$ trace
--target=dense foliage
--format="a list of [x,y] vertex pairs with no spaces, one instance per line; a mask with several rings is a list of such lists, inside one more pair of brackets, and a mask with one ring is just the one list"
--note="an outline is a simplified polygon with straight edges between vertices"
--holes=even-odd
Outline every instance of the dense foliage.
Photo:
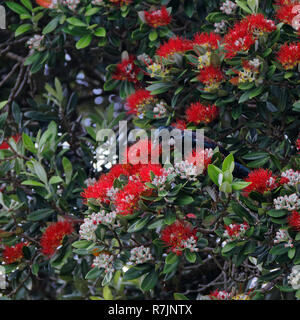
[[[300,45],[297,19],[300,2],[296,0],[238,0],[234,1],[174,0],[159,1],[109,0],[37,0],[5,1],[7,12],[7,29],[3,31],[0,46],[0,145],[0,250],[0,254],[6,274],[6,288],[1,291],[4,299],[239,299],[300,299],[300,145],[299,134],[300,90],[299,83]],[[108,128],[118,132],[120,120],[128,120],[126,129],[141,128],[148,132],[152,129],[203,129],[205,136],[203,148],[193,152],[185,159],[172,165],[135,163],[123,164],[114,158],[110,163],[104,150],[111,148],[111,141],[101,142],[99,130]],[[142,138],[125,149],[123,156],[128,159],[133,154],[148,162],[150,149],[159,157],[163,151],[149,140]],[[201,158],[203,170],[199,170],[197,158]]]

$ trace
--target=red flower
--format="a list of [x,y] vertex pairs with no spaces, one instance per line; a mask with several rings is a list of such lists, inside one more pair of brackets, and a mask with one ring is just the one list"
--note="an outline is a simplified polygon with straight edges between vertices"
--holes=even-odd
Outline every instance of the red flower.
[[225,225],[225,228],[227,232],[227,235],[232,239],[239,237],[240,233],[246,231],[248,228],[249,230],[249,225],[246,221],[242,224],[235,224]]
[[219,113],[218,108],[214,105],[204,105],[199,102],[194,102],[196,103],[191,103],[191,104],[186,111],[186,118],[188,122],[191,122],[197,124],[202,123],[206,123],[206,124],[211,122],[217,118]]
[[159,176],[163,173],[162,166],[159,164],[149,164],[147,165],[142,165],[139,170],[138,173],[139,176],[142,182],[149,182],[151,181],[150,172],[153,172],[155,176]]
[[216,289],[216,290],[212,292],[209,294],[209,298],[212,300],[229,300],[231,298],[231,294],[225,291],[219,291],[219,289]]
[[137,179],[133,179],[135,180],[130,180],[129,182],[116,196],[115,202],[117,214],[125,216],[133,214],[135,209],[137,209],[141,194],[145,191],[145,186],[142,182]]
[[14,246],[8,247],[10,246],[5,246],[5,249],[4,249],[2,254],[5,264],[11,264],[15,262],[19,262],[24,256],[23,251],[23,247],[28,245],[28,243],[19,243]]
[[159,47],[156,52],[156,56],[157,55],[161,57],[167,58],[175,53],[183,53],[187,51],[192,49],[193,47],[192,41],[178,37],[174,38],[172,38],[168,40],[168,41],[161,45]]
[[126,80],[130,82],[137,83],[138,81],[137,77],[141,69],[134,64],[135,58],[132,54],[128,59],[125,59],[117,65],[115,70],[112,76],[113,79],[124,81]]
[[[10,148],[9,144],[5,141],[0,145],[0,150],[9,149],[10,149]],[[13,136],[12,137],[10,137],[14,139],[17,144],[21,138],[21,135],[19,134],[17,134]]]
[[150,92],[144,89],[138,89],[137,91],[132,94],[127,98],[126,105],[127,105],[129,109],[128,113],[130,114],[134,114],[138,115],[144,111],[142,110],[145,105],[150,104],[155,100],[154,96],[152,96]]
[[289,226],[298,231],[300,231],[300,213],[296,211],[291,211],[293,212],[289,215],[288,220]]
[[41,6],[45,8],[49,8],[52,4],[52,0],[36,0],[36,3],[40,6]]
[[193,150],[190,155],[188,155],[186,160],[190,163],[191,163],[197,166],[198,164],[199,169],[201,169],[206,170],[211,161],[213,154],[213,150],[211,149],[204,149],[197,152],[197,150]]
[[152,141],[147,139],[143,139],[145,140],[140,140],[128,148],[126,152],[124,157],[126,161],[126,163],[130,163],[134,165],[141,164],[147,164],[151,162],[151,158],[153,159],[157,159],[161,153],[162,150],[160,145],[157,143],[152,143]]
[[282,0],[284,1],[278,1],[277,5],[279,6],[276,11],[276,17],[279,21],[292,26],[293,22],[293,20],[298,14],[297,10],[296,9],[293,13],[293,8],[294,10],[295,6],[300,5],[300,2],[298,1],[286,1]]
[[246,26],[249,31],[255,36],[263,35],[265,33],[269,33],[276,30],[276,26],[274,21],[272,20],[266,19],[263,14],[253,14],[245,17],[241,22],[241,24]]
[[272,171],[265,169],[260,168],[252,171],[245,180],[246,182],[250,182],[252,183],[243,190],[245,194],[243,195],[246,195],[251,192],[254,191],[263,194],[267,191],[268,191],[272,190],[278,186],[276,182],[276,177],[274,177]]
[[163,229],[161,234],[161,238],[170,249],[172,252],[178,255],[182,255],[182,251],[184,248],[184,246],[182,242],[183,240],[187,240],[190,238],[194,238],[197,242],[198,238],[196,236],[197,231],[191,224],[186,221],[177,220],[172,224]]
[[185,121],[183,120],[177,119],[179,120],[177,120],[170,125],[173,127],[181,130],[185,130],[187,127],[187,125]]
[[194,37],[193,41],[194,45],[204,46],[205,47],[210,49],[215,50],[219,48],[219,44],[221,41],[221,36],[212,32],[210,33],[197,33]]
[[242,51],[247,52],[251,47],[254,44],[255,40],[248,28],[247,24],[242,24],[238,22],[234,26],[228,33],[224,38],[224,48],[226,52],[226,58],[233,58],[237,53]]
[[171,21],[171,17],[166,7],[164,6],[162,6],[160,10],[144,11],[146,23],[152,27],[155,28],[162,26],[168,25]]
[[296,141],[296,149],[299,150],[300,150],[300,136]]
[[107,191],[113,187],[114,180],[122,175],[129,177],[132,173],[132,166],[124,164],[115,164],[107,174],[102,174],[97,182],[92,185],[88,186],[80,195],[84,198],[86,203],[88,199],[95,199],[100,203],[104,203],[109,204],[111,199],[107,195]]
[[51,256],[54,254],[56,250],[62,243],[64,236],[72,233],[73,232],[73,228],[70,222],[66,221],[62,221],[60,222],[52,223],[51,225],[47,227],[47,228],[42,236],[40,243],[42,248],[42,251],[44,255]]
[[221,70],[212,66],[207,66],[209,67],[204,67],[200,72],[200,73],[197,78],[202,83],[208,86],[212,86],[217,84],[223,81],[224,77],[224,76]]
[[297,66],[300,62],[300,44],[298,43],[286,43],[282,45],[277,54],[277,59],[286,70],[292,69]]

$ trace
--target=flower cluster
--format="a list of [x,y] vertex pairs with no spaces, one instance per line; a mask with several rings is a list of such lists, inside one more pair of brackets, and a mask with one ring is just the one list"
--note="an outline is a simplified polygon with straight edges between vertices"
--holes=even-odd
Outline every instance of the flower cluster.
[[152,94],[148,91],[144,89],[138,89],[127,98],[126,105],[129,109],[128,113],[134,114],[137,115],[144,114],[145,110],[145,107],[150,104],[154,103],[155,99],[155,97],[151,95]]
[[156,52],[156,56],[157,55],[164,58],[169,58],[176,53],[184,53],[187,51],[192,50],[193,46],[193,42],[189,40],[178,37],[174,38],[172,38],[163,44],[160,45]]
[[200,102],[195,102],[190,104],[186,110],[186,117],[187,121],[195,124],[199,124],[202,123],[207,124],[213,121],[218,117],[219,113],[219,112],[218,108],[214,105],[205,105]]
[[71,10],[75,10],[79,4],[81,0],[62,0],[62,5],[63,5],[67,7]]
[[243,190],[245,196],[246,195],[247,197],[247,194],[253,191],[263,194],[268,191],[272,190],[278,186],[276,182],[276,178],[270,170],[261,168],[252,171],[245,180],[246,182],[250,182],[252,183]]
[[221,5],[220,10],[228,15],[230,15],[234,13],[237,7],[236,3],[233,2],[229,0],[227,0]]
[[275,207],[276,210],[287,209],[288,211],[292,211],[300,209],[300,199],[296,193],[289,195],[281,196],[273,200]]
[[256,81],[259,74],[260,73],[259,68],[261,64],[260,60],[258,59],[252,59],[254,60],[246,61],[246,60],[242,62],[243,69],[241,71],[237,71],[238,76],[234,78],[231,79],[230,82],[235,85],[237,85],[242,83],[251,82],[249,83]]
[[152,255],[151,254],[150,249],[149,247],[139,246],[141,247],[136,247],[130,250],[130,256],[129,260],[131,264],[141,264],[153,259]]
[[295,68],[300,62],[300,43],[284,43],[280,48],[278,52],[276,57],[277,59],[285,70],[290,70]]
[[98,213],[93,213],[86,218],[85,217],[84,222],[80,227],[79,234],[82,239],[91,240],[95,240],[96,238],[95,232],[99,224],[105,225],[110,227],[114,229],[120,227],[120,226],[119,222],[116,222],[116,212],[111,212],[107,213],[103,210],[102,210]]
[[240,224],[235,224],[225,225],[224,237],[228,238],[232,241],[237,239],[241,239],[249,228],[249,224],[245,221],[244,223]]
[[300,5],[300,2],[296,0],[277,0],[276,6],[277,5],[278,6],[276,12],[276,17],[279,21],[294,27],[293,25],[293,21],[296,16],[298,13],[298,11],[293,9],[298,5]]
[[[182,255],[182,250],[192,248],[193,251],[196,251],[196,243],[198,239],[196,235],[197,231],[191,224],[185,221],[177,220],[173,223],[162,230],[161,234],[161,238],[163,242],[165,242],[166,246],[170,247],[169,251],[170,249],[174,253],[178,255]],[[193,238],[193,241],[190,239]]]
[[300,289],[300,265],[295,265],[294,267],[293,265],[292,271],[288,277],[288,280],[292,287],[296,290]]
[[285,183],[290,186],[296,186],[299,182],[300,184],[300,172],[298,171],[294,171],[292,168],[281,173],[281,177],[287,179]]
[[113,263],[114,261],[114,256],[107,252],[102,251],[94,258],[92,266],[94,268],[99,268],[99,269],[103,268],[105,273],[113,273],[115,270]]
[[204,86],[204,91],[210,92],[214,91],[220,87],[220,84],[225,80],[224,75],[220,68],[215,67],[211,65],[210,66],[204,67],[200,72],[197,78],[205,87]]
[[140,71],[139,67],[135,65],[135,57],[131,54],[127,59],[123,59],[121,62],[116,65],[116,68],[112,76],[112,78],[117,80],[124,81],[126,80],[130,82],[137,83],[138,83],[138,81],[137,77]]
[[229,293],[225,291],[221,291],[218,289],[216,289],[216,290],[212,292],[209,294],[209,298],[212,300],[231,300],[231,293]]
[[5,248],[2,253],[4,263],[6,264],[10,264],[21,261],[21,260],[24,256],[23,252],[23,248],[24,246],[28,246],[28,243],[19,243],[13,246],[5,246]]
[[274,238],[274,243],[277,244],[282,242],[286,242],[288,243],[283,246],[292,248],[295,246],[292,244],[292,240],[289,235],[287,231],[288,230],[283,229],[279,229],[276,233],[275,240]]
[[168,25],[171,21],[171,17],[166,7],[162,5],[161,9],[157,10],[148,11],[144,11],[145,20],[148,25],[154,28],[156,28],[160,26],[164,26]]
[[44,36],[39,35],[35,35],[27,41],[27,44],[30,49],[33,49],[38,51],[42,51],[46,48],[42,45],[43,39],[44,41]]
[[47,256],[52,256],[55,252],[58,247],[62,244],[63,238],[67,235],[72,234],[73,230],[72,224],[68,221],[58,221],[60,222],[53,223],[47,227],[47,228],[43,234],[41,239],[40,244],[41,245],[43,254]]
[[288,222],[290,227],[298,231],[300,231],[300,213],[294,210],[295,211],[292,211],[290,215],[288,217]]
[[195,181],[197,176],[201,174],[206,170],[208,165],[210,164],[213,154],[213,150],[211,149],[206,149],[196,152],[195,150],[189,155],[188,155],[186,160],[179,162],[174,164],[175,173],[182,179],[186,179],[191,181]]

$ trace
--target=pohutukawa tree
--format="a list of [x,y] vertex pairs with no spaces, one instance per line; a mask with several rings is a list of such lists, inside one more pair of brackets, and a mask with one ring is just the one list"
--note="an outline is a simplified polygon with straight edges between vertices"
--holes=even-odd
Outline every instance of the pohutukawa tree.
[[[300,47],[300,0],[210,0],[166,0],[162,1],[104,0],[23,0],[5,2],[7,13],[7,29],[1,31],[0,56],[0,138],[0,205],[0,255],[7,280],[1,291],[4,299],[205,299],[211,300],[300,299],[300,142],[299,135],[300,89],[299,85]],[[118,135],[120,120],[127,121],[127,130],[142,129],[147,133],[177,130],[181,134],[189,130],[194,148],[182,160],[164,163],[162,146],[141,135],[109,161],[107,154],[114,141],[109,138],[100,142],[100,129],[110,129]],[[170,134],[167,144],[171,147],[171,160],[177,157],[174,139]],[[194,133],[196,129],[202,129],[205,135],[201,149]],[[153,153],[161,162],[153,162]],[[139,162],[123,161],[135,158]]]

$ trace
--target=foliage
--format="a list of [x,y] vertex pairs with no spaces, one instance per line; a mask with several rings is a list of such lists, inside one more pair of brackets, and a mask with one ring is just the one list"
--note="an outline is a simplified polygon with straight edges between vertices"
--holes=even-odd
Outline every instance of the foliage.
[[[296,13],[288,20],[280,18],[280,10],[287,5],[284,1],[238,0],[228,12],[222,7],[230,1],[175,0],[167,1],[80,1],[72,8],[62,1],[56,6],[48,8],[50,0],[38,0],[39,6],[29,0],[6,1],[9,25],[1,41],[0,145],[0,220],[1,254],[7,276],[8,287],[3,291],[4,299],[194,299],[299,299],[300,229],[299,148],[299,80],[300,50],[298,35],[291,22]],[[109,142],[100,142],[98,132],[104,128],[117,129],[119,120],[129,120],[128,130],[137,127],[148,131],[153,128],[204,129],[204,172],[190,175],[188,169],[197,170],[196,164],[188,160],[172,167],[150,164],[104,166],[103,149]],[[145,12],[165,6],[171,18],[170,24],[150,25]],[[54,254],[45,254],[45,242],[40,239],[49,239],[46,245],[54,244]],[[95,107],[94,100],[100,90],[104,103]],[[60,220],[70,224],[62,227]]]

